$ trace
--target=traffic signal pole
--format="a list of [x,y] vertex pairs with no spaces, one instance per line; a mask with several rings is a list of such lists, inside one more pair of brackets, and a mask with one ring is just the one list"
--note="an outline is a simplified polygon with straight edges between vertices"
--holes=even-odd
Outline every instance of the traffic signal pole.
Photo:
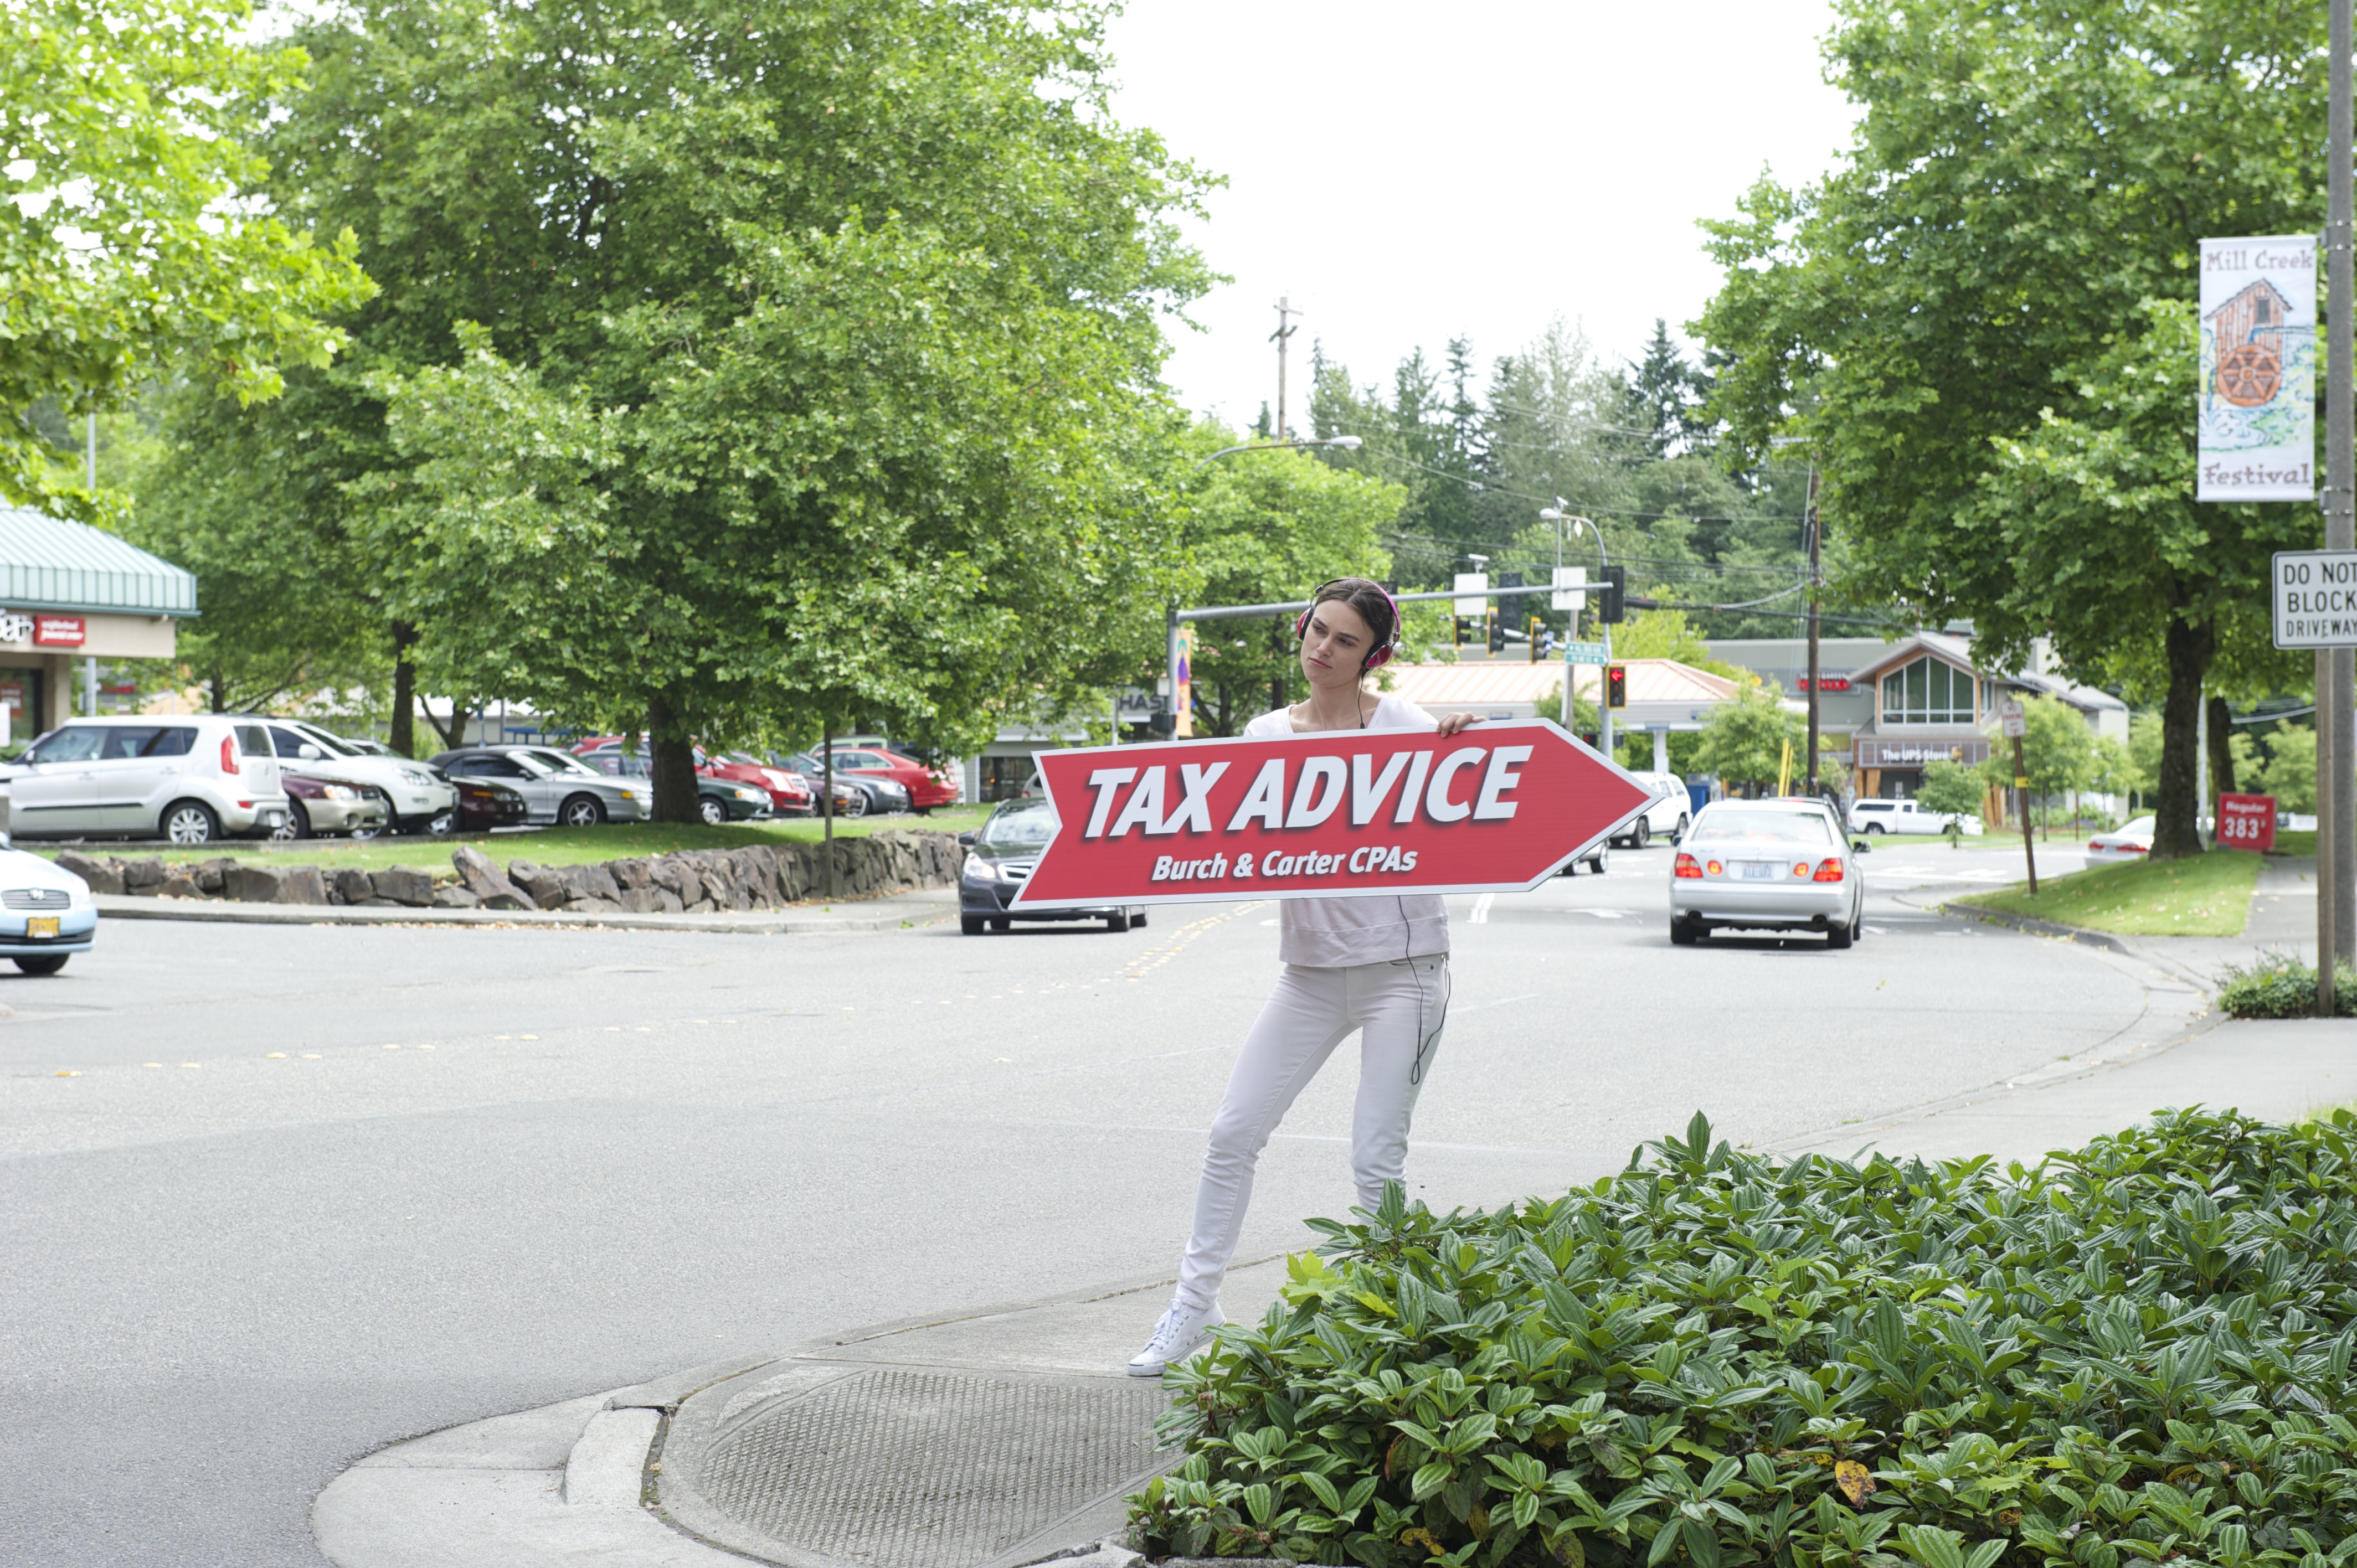
[[[2330,0],[2330,20],[2327,278],[2325,547],[2338,551],[2357,547],[2357,493],[2352,493],[2352,439],[2357,434],[2352,403],[2357,382],[2352,365],[2352,285],[2357,283],[2357,269],[2352,269],[2352,129],[2357,129],[2352,79],[2352,0]],[[2319,768],[2317,996],[2319,1013],[2330,1017],[2336,1012],[2336,966],[2357,941],[2357,844],[2351,843],[2357,802],[2352,770],[2357,734],[2351,650],[2320,650],[2316,656],[2317,728]]]
[[1817,478],[1813,458],[1810,465],[1804,508],[1804,522],[1809,559],[1809,588],[1807,630],[1807,753],[1805,762],[1806,794],[1814,799],[1819,794],[1819,755],[1821,725],[1820,691],[1820,553],[1816,498]]

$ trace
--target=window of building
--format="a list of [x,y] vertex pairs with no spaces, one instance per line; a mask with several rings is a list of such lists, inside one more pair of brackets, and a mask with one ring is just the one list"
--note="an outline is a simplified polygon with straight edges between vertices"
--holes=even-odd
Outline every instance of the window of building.
[[1881,685],[1881,711],[1884,723],[1925,724],[1968,724],[1975,722],[1975,681],[1971,673],[1927,655],[1883,676]]

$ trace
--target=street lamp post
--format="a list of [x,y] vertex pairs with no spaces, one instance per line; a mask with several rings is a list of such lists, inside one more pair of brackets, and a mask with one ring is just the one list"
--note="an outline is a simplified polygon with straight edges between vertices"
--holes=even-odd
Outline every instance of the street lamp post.
[[[1178,601],[1173,600],[1168,607],[1166,621],[1166,667],[1172,722],[1170,738],[1178,739],[1182,722],[1189,716],[1179,710],[1180,689],[1179,671],[1181,661],[1180,628]],[[1198,471],[1214,461],[1243,453],[1271,450],[1325,448],[1346,451],[1359,450],[1363,445],[1362,437],[1346,435],[1329,438],[1249,443],[1223,447],[1198,462],[1190,472]]]

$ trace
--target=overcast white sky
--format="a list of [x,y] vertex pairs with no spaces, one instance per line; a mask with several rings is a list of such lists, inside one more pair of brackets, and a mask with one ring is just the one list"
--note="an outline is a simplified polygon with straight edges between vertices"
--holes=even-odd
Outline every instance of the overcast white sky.
[[[1849,138],[1850,106],[1823,81],[1817,42],[1831,20],[1824,0],[1699,0],[1650,5],[1586,0],[1135,0],[1113,27],[1123,120],[1158,130],[1177,152],[1229,178],[1195,235],[1216,269],[1235,278],[1191,312],[1206,332],[1179,331],[1167,375],[1186,405],[1246,424],[1275,394],[1274,303],[1282,293],[1305,310],[1294,363],[1303,367],[1313,335],[1361,381],[1388,378],[1398,359],[1420,345],[1436,360],[1452,334],[1470,337],[1480,364],[1528,340],[1555,314],[1581,322],[1598,349],[1615,358],[1637,354],[1658,315],[1673,328],[1697,314],[1716,285],[1695,220],[1724,215],[1765,166],[1788,183],[1816,177]],[[1297,373],[1287,404],[1297,424],[1307,408]]]

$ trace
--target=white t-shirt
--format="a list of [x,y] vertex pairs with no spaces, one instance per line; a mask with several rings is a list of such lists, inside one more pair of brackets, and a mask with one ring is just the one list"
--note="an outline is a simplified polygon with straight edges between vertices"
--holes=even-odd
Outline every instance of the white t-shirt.
[[[1286,963],[1317,967],[1347,967],[1448,952],[1449,942],[1444,901],[1437,894],[1338,898],[1293,898],[1280,901],[1280,960]],[[1394,695],[1383,695],[1365,726],[1369,729],[1436,729],[1437,721],[1421,708]],[[1251,720],[1242,734],[1247,739],[1296,734],[1288,708],[1280,708]]]

